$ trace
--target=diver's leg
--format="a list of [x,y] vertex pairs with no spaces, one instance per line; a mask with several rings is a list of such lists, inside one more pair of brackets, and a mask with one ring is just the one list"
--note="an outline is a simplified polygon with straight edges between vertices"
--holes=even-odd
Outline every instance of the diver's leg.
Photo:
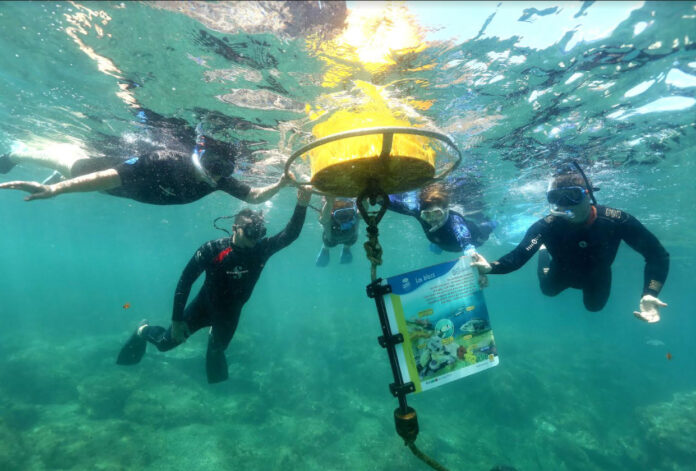
[[561,275],[561,271],[553,263],[551,257],[546,248],[542,245],[538,252],[538,264],[537,273],[541,290],[544,295],[552,297],[557,295],[569,287],[570,285]]
[[353,258],[352,253],[350,247],[350,245],[344,244],[342,250],[340,258],[340,263],[343,264],[347,264],[351,263]]
[[208,345],[206,356],[206,369],[208,381],[211,384],[221,382],[229,378],[228,367],[225,355],[225,351],[231,340],[236,330],[241,312],[237,312],[226,319],[215,321],[210,330]]
[[57,183],[63,180],[64,180],[64,176],[59,172],[55,169],[52,174],[42,181],[43,186],[44,185],[49,185]]
[[75,161],[70,169],[69,178],[74,178],[80,176],[113,168],[123,162],[124,160],[117,157],[94,157],[92,158],[80,159]]
[[[189,336],[203,327],[211,325],[211,318],[206,305],[205,298],[200,293],[187,307],[184,314],[184,322],[186,322],[189,332]],[[145,339],[156,346],[159,351],[169,351],[182,343],[172,338],[171,325],[167,328],[156,326],[147,325],[141,329],[140,335]]]
[[49,142],[43,143],[39,142],[14,146],[13,150],[8,154],[9,160],[13,165],[20,164],[31,164],[55,170],[67,177],[71,177],[71,171],[72,167],[77,160],[90,158],[85,150],[76,144]]
[[611,284],[611,273],[610,269],[600,271],[591,273],[586,279],[586,281],[583,287],[583,301],[585,306],[588,311],[595,312],[600,311],[605,306],[610,294]]

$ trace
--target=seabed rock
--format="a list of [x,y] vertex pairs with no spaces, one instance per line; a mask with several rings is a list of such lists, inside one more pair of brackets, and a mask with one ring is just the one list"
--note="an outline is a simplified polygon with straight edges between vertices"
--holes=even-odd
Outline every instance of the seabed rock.
[[675,393],[672,401],[655,404],[639,410],[640,420],[645,429],[646,446],[651,452],[651,460],[653,466],[661,466],[661,469],[694,469],[689,467],[696,463],[696,391],[685,393]]

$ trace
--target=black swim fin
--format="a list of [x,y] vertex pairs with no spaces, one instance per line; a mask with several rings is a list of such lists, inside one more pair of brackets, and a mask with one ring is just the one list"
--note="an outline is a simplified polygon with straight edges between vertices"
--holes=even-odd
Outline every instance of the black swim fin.
[[206,356],[206,369],[208,381],[211,384],[224,381],[228,379],[228,367],[224,350],[214,349],[209,347]]
[[138,364],[141,360],[145,353],[147,343],[146,339],[140,336],[138,332],[143,325],[146,325],[146,321],[141,323],[122,348],[117,358],[116,363],[119,365],[131,365]]

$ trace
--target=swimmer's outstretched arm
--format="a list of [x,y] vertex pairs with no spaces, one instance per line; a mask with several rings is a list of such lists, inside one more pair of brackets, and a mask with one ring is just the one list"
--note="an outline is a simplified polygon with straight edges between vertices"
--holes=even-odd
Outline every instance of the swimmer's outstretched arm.
[[103,191],[116,188],[121,186],[122,182],[118,173],[114,168],[84,175],[63,181],[55,184],[45,185],[37,182],[25,181],[14,181],[0,184],[0,189],[15,189],[31,193],[29,196],[25,197],[25,201],[30,201],[36,199],[45,199],[53,197],[63,193],[80,192]]
[[273,197],[280,189],[288,184],[289,181],[284,174],[277,182],[271,185],[263,187],[251,188],[248,194],[244,199],[245,202],[253,204],[263,203]]
[[333,196],[325,196],[319,218],[319,221],[322,226],[328,226],[331,222],[331,212],[333,208],[335,197]]

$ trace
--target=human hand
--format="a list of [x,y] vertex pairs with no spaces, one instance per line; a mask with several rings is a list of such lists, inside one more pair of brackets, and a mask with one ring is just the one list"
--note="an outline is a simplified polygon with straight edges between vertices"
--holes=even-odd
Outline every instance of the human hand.
[[187,323],[183,321],[172,321],[171,330],[171,336],[174,341],[179,343],[183,343],[189,337],[190,333]]
[[279,186],[283,187],[288,185],[292,183],[292,182],[296,180],[296,178],[293,172],[289,170],[288,171],[287,173],[283,173],[279,181]]
[[300,206],[308,206],[312,195],[310,187],[306,186],[299,186],[297,194],[297,201]]
[[31,193],[31,195],[25,197],[25,201],[30,201],[36,199],[44,199],[53,197],[56,193],[55,188],[51,185],[44,185],[38,182],[22,181],[13,181],[0,184],[0,189],[15,189]]
[[479,276],[478,281],[479,287],[483,289],[489,286],[489,281],[487,275],[492,269],[491,266],[484,257],[476,252],[471,254],[472,260],[471,266],[477,268]]
[[485,275],[491,272],[492,268],[488,261],[480,254],[475,252],[471,255],[473,262],[472,260],[471,266],[476,267],[478,270],[480,275]]
[[660,319],[659,307],[667,307],[667,304],[652,295],[644,295],[640,301],[640,311],[634,311],[633,313],[635,317],[649,323],[657,323]]

